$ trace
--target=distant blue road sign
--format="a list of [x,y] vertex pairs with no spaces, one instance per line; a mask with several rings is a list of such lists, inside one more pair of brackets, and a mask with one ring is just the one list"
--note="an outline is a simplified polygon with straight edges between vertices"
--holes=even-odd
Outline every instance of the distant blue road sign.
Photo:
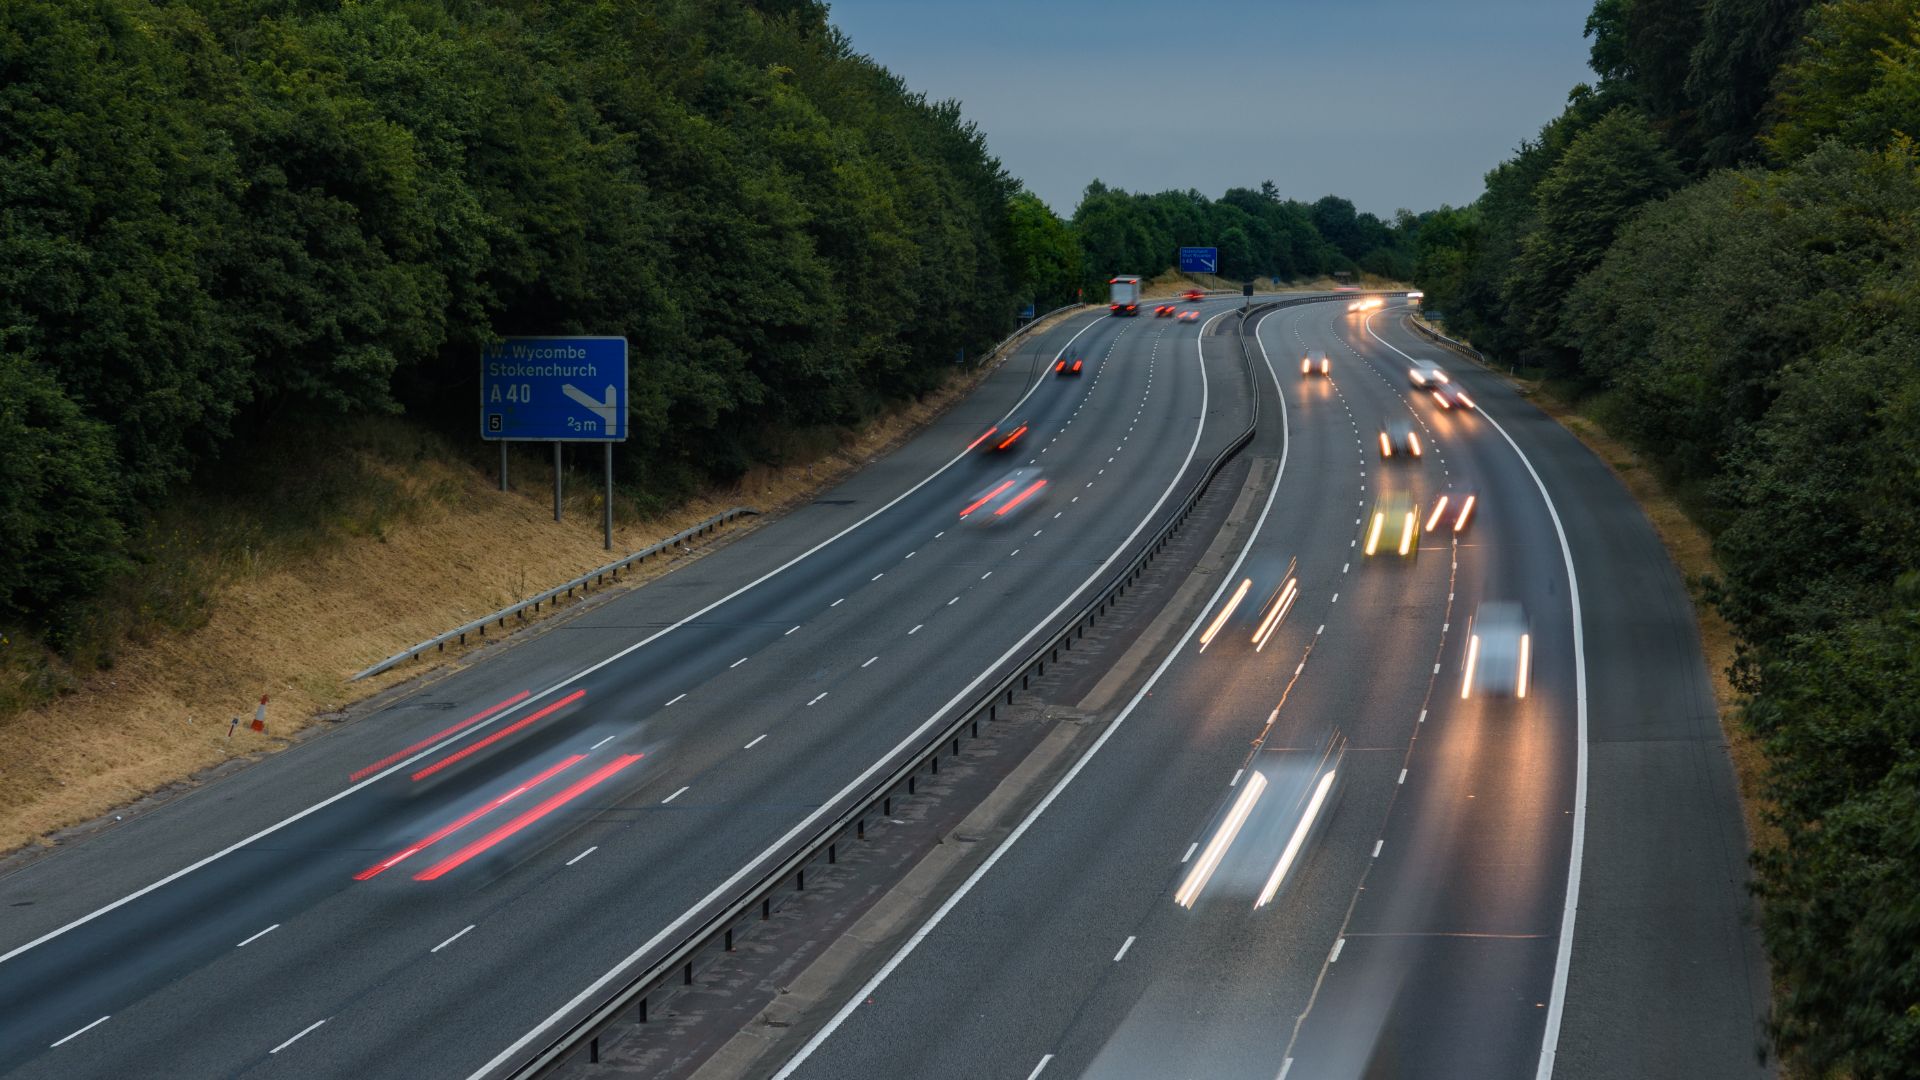
[[1179,271],[1185,273],[1197,273],[1218,274],[1218,256],[1216,247],[1181,247],[1179,251]]
[[1029,320],[1035,318],[1035,304],[1028,303],[1023,306],[1018,318]]
[[482,439],[500,440],[610,442],[628,438],[628,343],[623,337],[511,337],[483,347],[481,387]]

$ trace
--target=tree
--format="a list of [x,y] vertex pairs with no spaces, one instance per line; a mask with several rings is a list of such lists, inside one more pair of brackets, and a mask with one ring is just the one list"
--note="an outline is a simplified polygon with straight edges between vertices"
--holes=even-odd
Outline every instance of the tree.
[[1908,0],[1838,0],[1815,9],[1804,48],[1796,59],[1780,71],[1776,123],[1762,140],[1777,162],[1789,162],[1811,151],[1822,139],[1835,138],[1854,146],[1880,149],[1904,137],[1920,137],[1920,35],[1920,11]]

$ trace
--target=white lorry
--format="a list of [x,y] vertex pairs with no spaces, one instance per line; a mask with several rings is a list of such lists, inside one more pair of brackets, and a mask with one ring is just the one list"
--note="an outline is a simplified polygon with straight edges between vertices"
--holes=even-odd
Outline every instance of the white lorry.
[[1110,279],[1110,314],[1118,316],[1132,316],[1138,313],[1142,289],[1141,280],[1138,276],[1122,275]]

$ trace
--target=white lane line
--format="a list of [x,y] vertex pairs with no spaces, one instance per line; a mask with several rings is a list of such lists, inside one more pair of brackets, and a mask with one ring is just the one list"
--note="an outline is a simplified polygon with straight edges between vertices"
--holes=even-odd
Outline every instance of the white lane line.
[[1373,848],[1371,857],[1377,858],[1380,854],[1384,843],[1383,839],[1377,839],[1374,848]]
[[1137,938],[1130,935],[1125,941],[1116,954],[1113,959],[1116,963],[1122,960],[1125,955]]
[[1323,634],[1325,629],[1325,624],[1321,624],[1316,631],[1316,636]]
[[687,696],[687,694],[683,692],[665,703],[665,706],[670,706]]
[[950,599],[945,606],[951,606],[956,603],[960,597],[956,595],[956,596]]
[[270,1054],[277,1054],[327,1022],[328,1020],[324,1019],[314,1023],[297,1034],[269,1051]]
[[1406,768],[1401,768],[1396,784],[1404,784],[1408,771]]
[[429,953],[437,953],[468,933],[476,927],[473,925],[469,925],[431,949]]
[[729,669],[737,668],[739,666],[745,663],[750,658],[746,657],[742,657],[729,665]]
[[1339,593],[1334,593],[1330,602],[1331,603],[1336,603],[1339,597]]
[[1230,788],[1236,787],[1239,780],[1242,776],[1244,772],[1244,768],[1240,769],[1237,769],[1229,784]]
[[903,558],[908,559],[913,558],[917,551],[911,551]]
[[981,575],[981,580],[985,580],[991,576],[992,571],[987,571]]
[[874,575],[870,580],[870,582],[879,580],[883,577],[885,572],[884,571]]
[[[895,747],[880,755],[838,792],[828,797],[811,813],[797,822],[760,853],[747,860],[729,877],[715,886],[709,893],[622,958],[557,1009],[470,1074],[471,1080],[488,1077],[588,1001],[597,999],[604,989],[665,942],[675,937],[707,907],[722,897],[728,895],[750,876],[759,873],[762,866],[799,837],[816,828],[837,803],[864,787],[892,760],[909,748],[918,745],[925,735],[952,708],[969,699],[1000,665],[1015,656],[1066,610],[1080,592],[1107,574],[1160,512],[1170,498],[1197,454],[1210,405],[1210,388],[1201,347],[1205,329],[1231,312],[1224,311],[1202,326],[1203,333],[1194,339],[1196,367],[1199,373],[1202,395],[1195,428],[1184,459],[1154,503],[1132,529],[1082,583],[1067,591],[1064,599],[994,660],[914,729],[907,732]],[[780,1077],[788,1076],[852,1011],[854,1004],[850,1003],[783,1068]],[[1097,741],[1060,782],[1068,783],[1105,739],[1118,729],[1120,721],[1116,719],[1106,727]],[[917,935],[927,933],[953,904],[965,895],[964,891],[950,898],[947,905],[936,912],[936,921],[925,925]],[[1019,832],[1015,832],[976,872],[976,876],[994,865],[999,855]],[[1184,640],[1179,649],[1167,654],[1159,671],[1164,671],[1184,649]],[[1282,398],[1283,445],[1281,464],[1284,469],[1287,414]],[[883,979],[907,953],[902,952],[874,979]],[[1040,812],[1051,800],[1051,796],[1035,809]],[[1268,365],[1277,391],[1280,384]],[[1045,382],[1037,379],[1033,384],[1036,388]],[[1197,630],[1197,622],[1189,631],[1189,635]],[[1136,698],[1135,704],[1145,696],[1142,692]],[[916,935],[909,947],[922,938]],[[1022,826],[1030,824],[1031,816]]]
[[783,634],[783,636],[788,636],[800,629],[800,625],[795,625]]
[[1009,557],[1017,556],[1021,549],[1014,549],[1009,553]]
[[1350,563],[1345,563],[1347,564],[1343,564],[1342,574],[1349,572],[1350,568]]
[[1054,1055],[1050,1053],[1043,1056],[1039,1062],[1028,1076],[1026,1080],[1035,1080],[1047,1066],[1049,1062],[1053,1059]]
[[828,696],[828,692],[822,692],[806,704],[810,707],[818,702]]
[[880,658],[876,655],[875,655],[861,665],[862,670],[876,662]]
[[924,627],[924,624],[915,624],[917,625],[907,632],[907,636],[911,636],[916,633]]
[[250,936],[241,942],[237,943],[236,947],[244,947],[278,928],[282,924],[274,924]]
[[[677,621],[487,718],[311,805],[116,900],[0,954],[0,965],[225,857],[440,752],[453,743],[469,739],[538,704],[567,687],[649,645],[660,638],[702,618],[807,559],[880,516],[968,457],[964,450],[907,489],[857,521],[777,567]],[[1025,404],[1044,382],[1037,379],[999,421],[1004,422]],[[1061,355],[1082,335],[1103,322],[1093,318],[1062,346]],[[1207,400],[1204,367],[1203,371],[1203,414]],[[480,1070],[484,1073],[497,1068],[497,1061]],[[1193,443],[1197,447],[1201,430],[1197,426]]]
[[837,599],[830,605],[830,608],[836,607],[845,602],[845,597]]
[[1328,961],[1329,964],[1336,963],[1341,952],[1343,950],[1345,938],[1343,937],[1337,939],[1330,953]]
[[1440,664],[1436,663],[1433,667],[1432,674],[1436,675],[1440,673],[1441,668]]
[[1420,713],[1417,722],[1424,723],[1427,716],[1427,709],[1423,708]]
[[662,800],[662,805],[672,802],[689,790],[689,786],[684,786]]
[[935,539],[938,539],[944,536],[944,529],[935,534]]
[[618,735],[609,735],[593,745],[590,750],[595,750],[616,738]]
[[767,734],[764,733],[757,737],[744,746],[743,749],[750,749],[766,738]]
[[1036,529],[1032,536],[1037,538],[1043,530]]
[[50,1048],[56,1048],[60,1046],[110,1019],[110,1014],[103,1016],[50,1044]]
[[1197,849],[1197,840],[1189,845],[1189,847],[1180,861],[1183,865],[1188,862]]
[[[1262,345],[1263,357],[1281,404],[1282,436],[1282,454],[1269,495],[1255,524],[1232,564],[1220,579],[1215,591],[1180,638],[1126,705],[1105,728],[1088,749],[1029,812],[1013,830],[919,928],[883,966],[880,970],[855,992],[845,1003],[783,1067],[773,1080],[787,1080],[847,1019],[885,981],[967,896],[1048,809],[1094,758],[1144,700],[1159,680],[1185,650],[1209,614],[1217,607],[1229,586],[1235,582],[1249,552],[1254,538],[1258,536],[1272,508],[1281,484],[1291,443],[1285,393]],[[574,1001],[552,1016],[547,1024],[556,1023],[599,991],[600,987],[614,978],[623,970],[624,966],[616,968],[595,985],[578,995]],[[469,1080],[480,1080],[540,1034],[549,1025],[543,1025],[496,1057],[494,1061],[472,1076]],[[1205,416],[1208,405],[1207,384],[1204,377],[1204,358],[1200,354],[1199,338],[1195,340],[1196,356],[1201,359],[1203,397],[1200,415]],[[634,958],[648,954],[656,945],[650,942],[634,954]],[[677,924],[656,936],[656,940],[664,940],[667,934],[677,932]],[[750,871],[751,865],[738,873],[743,876]],[[994,663],[995,668],[1008,657],[1004,657]],[[1137,535],[1141,528],[1137,527],[1132,535]],[[1152,512],[1157,515],[1159,503]],[[1115,561],[1110,558],[1105,566]],[[1188,462],[1193,452],[1190,448]],[[1203,328],[1212,324],[1212,319]]]
[[574,865],[587,857],[597,850],[597,844],[584,850],[565,863],[564,865],[569,867]]

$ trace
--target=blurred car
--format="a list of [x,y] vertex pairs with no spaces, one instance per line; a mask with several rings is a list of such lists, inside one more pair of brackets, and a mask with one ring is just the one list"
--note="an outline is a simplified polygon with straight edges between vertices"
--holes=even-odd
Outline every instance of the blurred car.
[[1468,627],[1468,641],[1460,696],[1465,699],[1478,695],[1509,694],[1517,698],[1526,698],[1530,679],[1531,647],[1530,625],[1520,604],[1509,602],[1484,602],[1478,605]]
[[959,513],[959,517],[989,524],[1006,518],[1021,508],[1031,504],[1047,483],[1038,468],[1024,467],[1010,471],[993,484],[977,493]]
[[1179,313],[1178,317],[1178,321],[1185,322],[1197,322],[1199,317],[1199,312],[1196,310],[1187,310]]
[[1448,529],[1455,534],[1464,532],[1472,518],[1477,502],[1477,495],[1470,493],[1451,493],[1440,495],[1427,515],[1423,531],[1430,532],[1440,529]]
[[1417,555],[1420,533],[1420,514],[1418,505],[1404,491],[1377,500],[1366,525],[1366,537],[1363,547],[1364,555],[1371,556],[1383,552],[1397,552],[1400,556],[1411,558]]
[[1303,356],[1301,363],[1301,374],[1306,375],[1317,374],[1323,376],[1330,376],[1330,359],[1324,351],[1316,363],[1309,354]]
[[1408,302],[1417,303],[1424,299],[1424,292],[1420,290],[1411,290],[1405,294],[1405,298]]
[[1444,409],[1458,409],[1470,410],[1476,408],[1475,403],[1458,385],[1450,382],[1427,385],[1427,389],[1432,399]]
[[1445,371],[1435,362],[1428,360],[1415,360],[1409,370],[1410,380],[1414,386],[1423,388],[1432,386],[1449,384],[1451,380]]
[[1177,308],[1173,305],[1160,305],[1155,307],[1154,314],[1156,318],[1165,318],[1174,316],[1177,312]]
[[1077,376],[1081,374],[1083,369],[1083,359],[1075,358],[1070,360],[1063,358],[1056,361],[1055,372],[1056,376]]
[[1029,432],[1030,424],[1024,420],[1016,424],[995,425],[976,438],[968,447],[970,451],[978,448],[989,454],[1007,451]]
[[1196,289],[1189,289],[1182,294],[1183,299],[1192,302],[1199,302],[1205,298],[1205,294],[1202,290]]
[[1423,447],[1411,419],[1397,417],[1388,421],[1379,434],[1379,442],[1383,458],[1392,458],[1398,453],[1415,459],[1423,455]]

